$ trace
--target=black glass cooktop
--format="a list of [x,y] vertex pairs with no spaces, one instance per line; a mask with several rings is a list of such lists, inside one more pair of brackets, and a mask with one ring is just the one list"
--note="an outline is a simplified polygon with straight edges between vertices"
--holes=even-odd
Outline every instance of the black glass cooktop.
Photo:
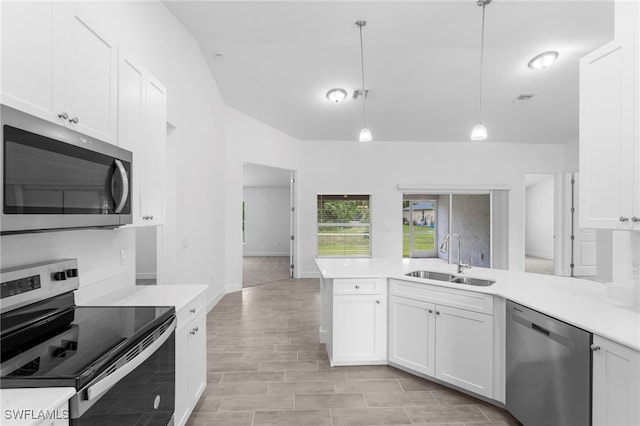
[[[17,312],[18,318],[2,314],[2,357],[0,367],[0,388],[66,386],[72,386],[79,389],[130,348],[146,336],[151,331],[172,317],[174,313],[174,307],[72,307],[52,315],[48,313],[51,308],[47,306],[40,306],[29,312]],[[17,327],[17,323],[30,325]]]

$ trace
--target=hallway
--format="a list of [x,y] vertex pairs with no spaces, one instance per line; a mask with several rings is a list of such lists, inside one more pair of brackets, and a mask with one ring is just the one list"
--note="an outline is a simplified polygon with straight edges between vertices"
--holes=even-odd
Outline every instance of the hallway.
[[226,295],[207,316],[208,352],[208,384],[187,425],[238,425],[255,426],[278,425],[423,425],[465,424],[484,425],[518,425],[506,411],[388,366],[330,367],[324,345],[317,343],[320,312],[319,279],[287,279],[267,284],[259,285]]

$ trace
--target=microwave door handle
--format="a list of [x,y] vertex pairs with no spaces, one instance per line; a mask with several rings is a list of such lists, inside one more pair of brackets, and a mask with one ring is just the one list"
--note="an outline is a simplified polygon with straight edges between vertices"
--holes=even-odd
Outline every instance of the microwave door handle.
[[[119,172],[122,183],[122,193],[120,198],[115,209],[115,213],[120,213],[124,207],[128,198],[129,188],[129,182],[126,170],[124,166],[120,160],[116,159],[114,161]],[[112,191],[112,195],[115,191],[115,179],[116,175],[114,174],[111,185]]]
[[[149,358],[172,336],[172,332],[176,329],[176,321],[174,318],[170,325],[158,339],[131,360],[107,376],[103,379],[92,385],[87,390],[87,397],[86,399],[90,401],[97,398],[110,389],[122,379],[142,364]],[[117,360],[114,364],[118,364]]]

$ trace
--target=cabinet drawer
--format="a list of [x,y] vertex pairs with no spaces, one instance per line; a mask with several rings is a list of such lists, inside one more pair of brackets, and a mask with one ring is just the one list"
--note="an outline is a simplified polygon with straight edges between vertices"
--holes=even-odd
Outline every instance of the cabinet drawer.
[[378,294],[384,291],[385,279],[335,279],[333,282],[333,295],[350,294]]
[[206,295],[202,294],[191,301],[182,309],[177,313],[177,329],[180,330],[185,326],[199,314],[205,310],[205,296]]
[[396,280],[390,280],[390,285],[389,290],[390,294],[417,300],[421,300],[437,304],[493,315],[493,296],[477,292],[453,289],[426,284],[421,284]]

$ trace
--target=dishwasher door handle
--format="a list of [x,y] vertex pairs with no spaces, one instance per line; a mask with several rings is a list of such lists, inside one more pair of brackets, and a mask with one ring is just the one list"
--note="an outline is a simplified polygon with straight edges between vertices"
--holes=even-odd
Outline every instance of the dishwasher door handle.
[[546,335],[547,336],[551,335],[550,334],[549,330],[546,329],[532,322],[531,324],[531,328],[534,330]]

